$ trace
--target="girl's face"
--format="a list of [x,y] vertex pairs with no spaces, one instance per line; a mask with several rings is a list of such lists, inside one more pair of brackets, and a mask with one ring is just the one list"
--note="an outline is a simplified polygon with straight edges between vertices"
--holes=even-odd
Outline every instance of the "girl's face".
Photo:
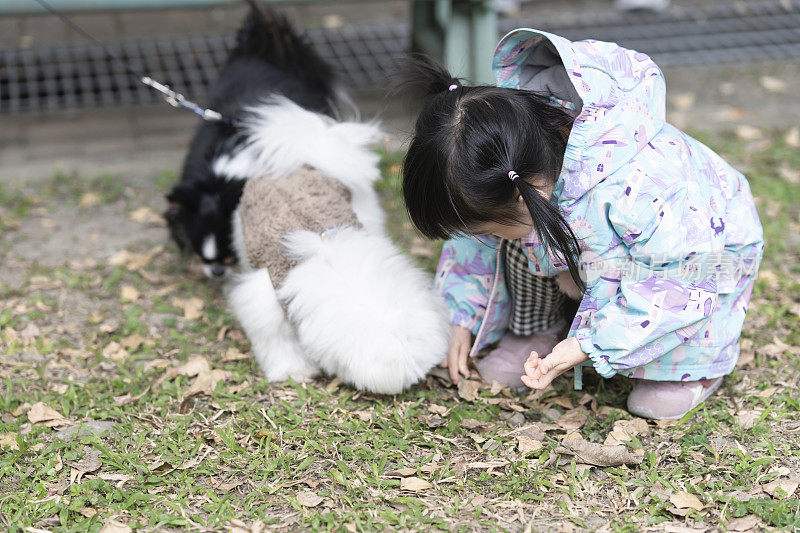
[[[519,196],[516,205],[517,212],[515,217],[518,222],[511,224],[504,224],[496,222],[485,222],[476,224],[472,229],[473,233],[480,235],[494,235],[509,240],[521,239],[529,235],[534,231],[532,219],[525,203]],[[537,188],[538,193],[544,198],[549,200],[555,185],[546,182],[546,180],[539,178],[534,184]]]
[[524,202],[516,202],[519,210],[517,217],[518,222],[511,224],[504,224],[496,222],[486,222],[477,224],[471,228],[472,232],[479,235],[494,235],[509,240],[520,239],[529,235],[534,230],[530,214],[525,206]]
[[508,240],[520,239],[529,235],[533,230],[532,224],[531,226],[521,224],[509,225],[494,223],[486,223],[477,231],[474,233],[481,235],[493,235]]

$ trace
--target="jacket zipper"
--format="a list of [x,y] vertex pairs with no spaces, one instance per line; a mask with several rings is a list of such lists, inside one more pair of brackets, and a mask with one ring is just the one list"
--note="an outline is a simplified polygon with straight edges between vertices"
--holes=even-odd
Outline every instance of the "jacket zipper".
[[479,344],[479,341],[484,331],[488,319],[495,294],[495,290],[498,282],[502,247],[506,239],[501,239],[501,240],[496,253],[496,267],[493,281],[483,320],[482,320],[481,324],[469,353],[470,358],[474,356],[476,352],[476,348]]

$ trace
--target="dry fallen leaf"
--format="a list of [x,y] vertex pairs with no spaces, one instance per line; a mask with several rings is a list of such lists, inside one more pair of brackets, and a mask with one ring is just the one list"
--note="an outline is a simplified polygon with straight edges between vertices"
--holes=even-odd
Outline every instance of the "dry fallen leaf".
[[684,491],[680,492],[677,492],[670,495],[670,501],[677,509],[694,509],[699,511],[704,508],[704,506],[697,496]]
[[630,415],[625,411],[621,409],[604,405],[598,408],[597,413],[600,417],[615,416],[618,418],[625,418]]
[[436,404],[432,404],[428,406],[428,411],[434,414],[437,414],[441,416],[446,416],[449,411],[446,407]]
[[469,429],[475,429],[481,427],[487,426],[487,423],[476,419],[468,418],[460,421],[460,426]]
[[755,530],[759,525],[759,518],[755,515],[749,515],[729,521],[725,524],[727,531],[742,532]]
[[100,450],[88,449],[80,461],[67,461],[67,464],[79,472],[93,472],[99,469],[102,464],[100,460],[101,453]]
[[385,476],[388,477],[408,477],[413,475],[417,473],[417,469],[409,467],[403,467],[405,468],[400,468],[386,473]]
[[674,419],[660,419],[658,420],[653,420],[656,425],[656,426],[663,429],[664,428],[674,427],[674,426],[678,425],[678,420]]
[[83,194],[79,201],[79,206],[82,208],[86,208],[94,206],[98,204],[100,200],[99,196],[95,193],[91,192],[86,192],[88,193]]
[[233,374],[229,371],[216,369],[209,371],[199,373],[183,396],[184,399],[200,394],[213,395],[214,390],[219,382],[229,378]]
[[135,302],[140,297],[140,292],[134,287],[130,285],[123,285],[121,288],[120,295],[122,299],[126,301]]
[[761,417],[762,411],[750,410],[744,410],[738,412],[735,417],[736,420],[740,426],[744,430],[748,430],[754,427],[755,422]]
[[761,130],[752,126],[744,124],[740,124],[735,130],[736,135],[742,139],[749,141],[761,139],[764,136]]
[[615,445],[630,441],[637,435],[648,436],[651,432],[650,428],[645,420],[641,418],[635,418],[631,420],[619,420],[615,422],[612,430],[604,441],[604,445]]
[[780,499],[787,499],[792,496],[800,485],[800,477],[794,477],[790,479],[780,478],[762,486],[763,490],[772,497]]
[[11,412],[12,416],[17,417],[21,415],[31,409],[32,405],[27,402],[24,402],[18,406]]
[[699,528],[689,527],[681,524],[671,523],[662,523],[663,529],[664,533],[705,533],[707,530],[707,528]]
[[120,340],[120,345],[125,349],[131,351],[136,351],[141,345],[146,344],[154,344],[151,340],[145,338],[137,333],[135,333],[126,337],[125,337]]
[[480,383],[476,381],[464,379],[460,379],[458,383],[458,395],[463,399],[470,402],[475,401],[478,397],[478,392],[480,387]]
[[[800,184],[800,169],[794,168],[784,164],[778,168],[778,174],[784,179],[788,182],[794,185]],[[789,312],[794,312],[791,308]]]
[[[210,365],[206,357],[199,354],[194,354],[187,362],[176,367],[170,368],[160,377],[154,382],[153,387],[157,387],[164,381],[175,377],[181,375],[190,377],[210,372]],[[144,370],[146,371],[152,368],[160,368],[169,362],[162,359],[157,359],[150,362],[144,366]]]
[[325,499],[310,491],[305,491],[301,492],[297,495],[297,502],[301,505],[305,507],[314,507],[320,504]]
[[400,490],[404,490],[414,492],[425,490],[431,488],[432,484],[424,480],[417,477],[406,477],[401,480]]
[[146,206],[142,206],[129,213],[129,218],[135,221],[145,224],[156,226],[164,225],[164,218]]
[[557,425],[567,430],[576,430],[582,427],[588,419],[588,416],[585,409],[581,408],[573,409],[567,412],[556,420]]
[[446,423],[439,414],[431,414],[426,417],[422,417],[426,424],[430,428],[435,428],[443,426]]
[[787,351],[793,355],[800,355],[800,346],[795,346],[785,343],[776,336],[774,336],[772,343],[766,345],[758,349],[758,351],[769,357],[776,357],[781,356]]
[[108,264],[112,266],[123,266],[127,269],[133,271],[140,270],[149,264],[155,256],[164,249],[160,247],[157,247],[146,253],[138,253],[130,252],[126,250],[122,250],[109,257]]
[[251,355],[243,353],[237,349],[233,347],[229,347],[223,357],[221,362],[229,362],[247,359],[249,359]]
[[188,320],[195,320],[199,318],[203,315],[202,310],[203,312],[204,302],[200,298],[192,297],[188,299],[173,298],[172,303],[175,306],[183,309],[184,317]]
[[768,387],[758,393],[758,396],[764,398],[768,398],[775,394],[778,390],[778,388],[776,387]]
[[533,439],[525,435],[518,435],[516,438],[519,452],[524,454],[532,452],[537,451],[543,447],[543,445],[541,441]]
[[127,482],[136,478],[127,474],[110,474],[106,472],[97,472],[97,477],[106,481],[115,481],[117,482],[115,486],[119,489]]
[[562,396],[557,396],[549,399],[546,401],[554,403],[566,409],[571,410],[575,408],[572,402],[568,397],[561,395]]
[[19,332],[19,338],[24,342],[29,342],[33,340],[41,334],[39,327],[32,323],[29,323],[23,330]]
[[42,402],[37,402],[28,411],[27,416],[29,421],[34,424],[39,423],[55,422],[64,423],[69,422],[62,415],[44,403]]
[[84,507],[79,510],[80,514],[85,517],[90,518],[96,515],[98,511],[95,509],[91,507]]
[[171,378],[179,375],[192,376],[211,370],[207,358],[199,354],[195,354],[184,364],[169,370],[168,373]]
[[[532,424],[528,424],[527,419],[520,413],[515,413],[508,418],[509,425],[515,428],[510,434],[523,434],[536,440],[545,441],[545,436],[544,432],[547,431],[563,429],[556,425],[543,422],[539,422]],[[511,420],[517,418],[516,422]]]
[[8,343],[13,343],[19,341],[19,335],[17,331],[10,327],[6,326],[2,332],[6,339]]
[[105,522],[103,527],[99,533],[131,533],[132,530],[130,526],[124,524],[112,519],[110,519]]
[[0,446],[8,447],[12,450],[20,450],[13,434],[0,434]]
[[491,386],[490,392],[492,396],[499,394],[501,394],[508,397],[512,396],[511,392],[508,386],[501,383],[493,379]]
[[116,361],[122,361],[126,359],[130,354],[118,343],[114,341],[105,346],[102,351],[102,355],[106,358],[115,360]]
[[780,284],[780,280],[778,276],[772,271],[767,269],[760,269],[758,273],[757,280],[764,280],[770,287],[774,289],[779,288]]
[[577,462],[599,466],[639,465],[643,461],[643,456],[631,452],[627,447],[622,445],[608,446],[582,440],[564,439],[556,449],[558,453],[575,456]]
[[326,392],[331,393],[335,391],[339,386],[341,382],[339,378],[333,378],[329,384],[325,387]]
[[357,410],[352,412],[352,414],[356,416],[362,421],[371,421],[372,419],[372,412],[363,410]]

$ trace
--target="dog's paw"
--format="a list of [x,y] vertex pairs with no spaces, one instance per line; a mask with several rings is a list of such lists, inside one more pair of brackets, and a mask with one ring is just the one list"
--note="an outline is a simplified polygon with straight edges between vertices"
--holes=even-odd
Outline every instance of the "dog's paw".
[[277,358],[271,358],[269,366],[265,370],[265,376],[269,382],[280,382],[292,379],[297,382],[312,379],[316,377],[320,374],[320,369],[315,365],[307,361],[297,353],[292,356]]

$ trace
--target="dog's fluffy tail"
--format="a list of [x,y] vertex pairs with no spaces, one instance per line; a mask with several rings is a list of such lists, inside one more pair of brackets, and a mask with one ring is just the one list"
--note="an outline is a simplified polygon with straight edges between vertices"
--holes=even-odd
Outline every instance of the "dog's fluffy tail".
[[443,303],[433,290],[431,280],[417,268],[385,237],[350,228],[344,228],[321,235],[306,231],[295,232],[286,237],[285,243],[291,254],[303,261],[288,274],[277,295],[284,302],[306,356],[329,374],[356,388],[384,394],[399,393],[424,378],[428,371],[446,356],[450,331]]
[[273,65],[284,72],[293,74],[313,87],[317,88],[321,94],[332,95],[337,94],[336,76],[331,66],[323,60],[310,44],[293,28],[287,18],[261,0],[246,0],[251,8],[237,35],[236,46],[229,57],[256,57]]

